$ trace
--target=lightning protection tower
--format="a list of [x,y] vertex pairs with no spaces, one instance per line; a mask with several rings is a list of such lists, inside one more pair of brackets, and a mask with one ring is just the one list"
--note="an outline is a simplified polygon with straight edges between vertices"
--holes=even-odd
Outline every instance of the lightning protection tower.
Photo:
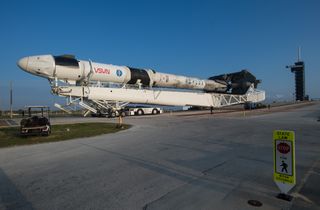
[[301,50],[299,46],[298,53],[298,61],[293,64],[295,65],[287,66],[286,67],[291,69],[291,72],[295,74],[295,95],[296,101],[301,101],[308,100],[308,97],[306,97],[305,92],[305,65],[303,61],[301,59]]

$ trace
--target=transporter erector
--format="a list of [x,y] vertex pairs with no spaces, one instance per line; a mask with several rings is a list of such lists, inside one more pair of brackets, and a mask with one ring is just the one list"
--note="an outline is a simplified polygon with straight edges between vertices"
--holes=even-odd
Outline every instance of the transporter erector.
[[[56,56],[50,55],[40,55],[21,58],[18,62],[18,66],[23,70],[34,75],[49,79],[52,87],[52,92],[60,96],[69,97],[74,102],[76,97],[81,102],[80,105],[93,113],[102,107],[108,108],[110,104],[120,104],[117,102],[130,103],[138,103],[168,105],[182,106],[191,105],[196,106],[217,107],[239,103],[243,103],[253,99],[249,98],[242,100],[237,100],[241,97],[248,96],[249,92],[251,97],[254,95],[259,97],[253,101],[259,101],[264,100],[264,91],[260,91],[256,90],[259,80],[247,70],[215,76],[205,79],[158,72],[152,69],[137,68],[92,62],[91,60],[77,60],[75,56],[69,55]],[[101,83],[116,83],[123,86],[120,88],[113,88],[94,85]],[[220,101],[223,99],[217,99],[218,96],[238,98],[236,101]],[[176,89],[185,89],[188,91],[176,91]],[[61,81],[65,85],[58,85]],[[160,88],[171,88],[165,90]],[[113,108],[117,106],[111,105]]]

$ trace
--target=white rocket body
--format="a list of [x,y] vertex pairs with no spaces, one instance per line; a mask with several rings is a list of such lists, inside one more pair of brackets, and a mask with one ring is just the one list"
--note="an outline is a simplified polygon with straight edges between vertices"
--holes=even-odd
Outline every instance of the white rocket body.
[[162,87],[175,88],[194,89],[198,90],[223,92],[227,91],[227,84],[224,82],[219,82],[212,80],[205,80],[196,78],[164,73],[157,72],[151,69],[141,69],[124,66],[120,66],[109,64],[105,64],[82,60],[78,60],[73,57],[65,56],[39,55],[41,56],[31,56],[22,58],[18,62],[18,66],[25,71],[32,74],[50,79],[55,79],[62,80],[70,84],[81,84],[81,82],[90,81],[108,82],[126,84],[134,84],[141,85],[145,87]]

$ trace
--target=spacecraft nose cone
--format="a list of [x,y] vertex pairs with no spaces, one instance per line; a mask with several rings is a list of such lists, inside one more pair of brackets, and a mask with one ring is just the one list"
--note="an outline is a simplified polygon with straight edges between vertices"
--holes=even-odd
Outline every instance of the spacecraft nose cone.
[[27,71],[28,63],[28,59],[30,58],[27,57],[23,57],[25,58],[21,58],[18,62],[17,65],[23,70]]

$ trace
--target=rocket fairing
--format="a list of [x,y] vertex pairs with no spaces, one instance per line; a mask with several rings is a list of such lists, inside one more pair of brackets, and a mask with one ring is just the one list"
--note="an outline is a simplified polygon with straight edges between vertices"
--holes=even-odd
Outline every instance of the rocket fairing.
[[23,70],[29,73],[52,80],[57,79],[73,85],[81,85],[88,84],[89,81],[110,82],[114,83],[138,85],[144,87],[161,87],[187,89],[201,90],[208,92],[228,93],[229,92],[239,94],[245,93],[249,87],[253,84],[257,85],[258,81],[252,74],[245,70],[235,73],[222,75],[211,77],[206,80],[196,78],[158,72],[154,70],[150,69],[134,68],[126,66],[120,66],[109,64],[105,64],[81,60],[77,60],[74,56],[66,55],[61,56],[43,55],[31,56],[22,58],[18,62],[18,66]]

